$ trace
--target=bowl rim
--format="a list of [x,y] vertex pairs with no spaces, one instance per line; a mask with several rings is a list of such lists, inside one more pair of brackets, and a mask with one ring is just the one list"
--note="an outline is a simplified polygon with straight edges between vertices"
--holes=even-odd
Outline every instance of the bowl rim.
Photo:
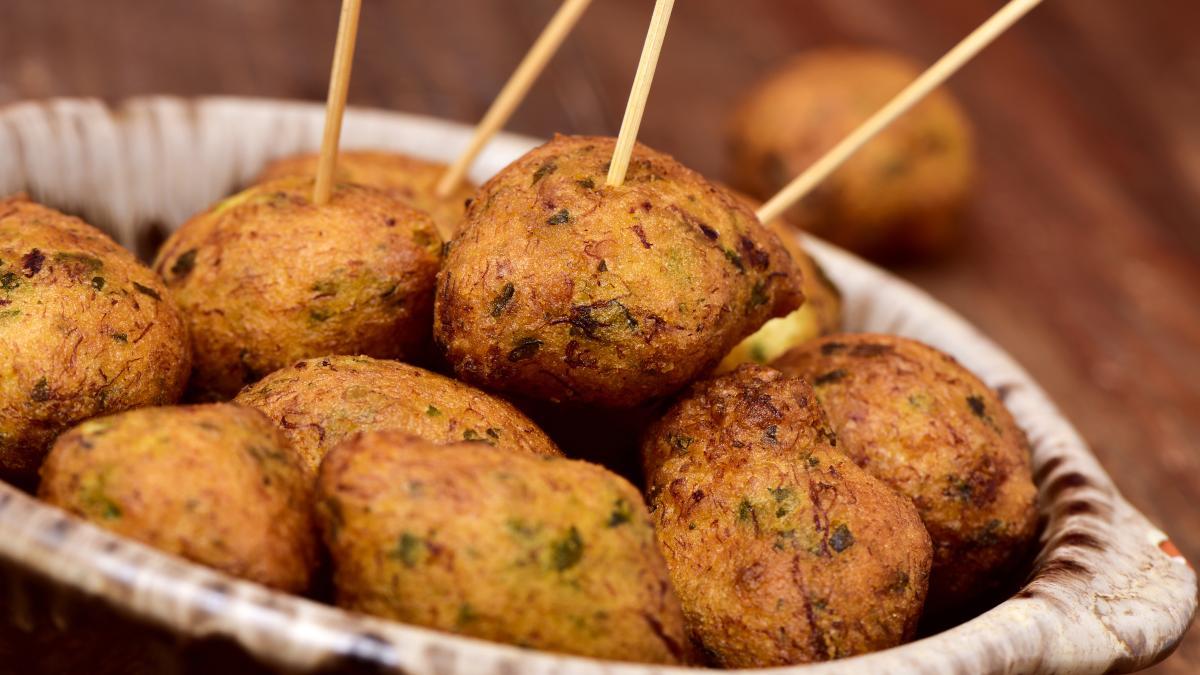
[[[1196,574],[1165,536],[1122,498],[1080,436],[1014,359],[952,311],[912,285],[832,245],[801,234],[802,242],[844,291],[848,325],[914,337],[953,354],[1000,394],[1032,442],[1040,511],[1047,521],[1033,573],[1020,592],[983,614],[937,634],[887,650],[830,662],[774,669],[780,673],[890,672],[1099,672],[1142,668],[1170,654],[1191,622],[1197,602]],[[533,651],[364,616],[239,580],[114,535],[0,483],[0,560],[188,638],[226,637],[265,664],[296,670],[355,665],[407,672],[538,672],[639,674],[695,671]],[[157,220],[173,224],[255,175],[267,158],[316,148],[323,109],[318,103],[226,96],[191,98],[154,96],[133,98],[111,109],[93,99],[54,99],[0,107],[0,195],[25,189],[59,207],[77,206],[129,245],[138,224]],[[349,108],[342,148],[395,150],[447,162],[467,143],[471,127],[444,120],[375,109]],[[142,203],[137,193],[176,179],[151,180],[163,166],[208,161],[221,166],[209,179],[192,181],[188,189]],[[540,141],[502,132],[474,164],[471,178],[481,181]],[[71,170],[27,149],[54,146]],[[101,183],[85,170],[108,166],[112,174]],[[98,204],[93,192],[110,189]]]

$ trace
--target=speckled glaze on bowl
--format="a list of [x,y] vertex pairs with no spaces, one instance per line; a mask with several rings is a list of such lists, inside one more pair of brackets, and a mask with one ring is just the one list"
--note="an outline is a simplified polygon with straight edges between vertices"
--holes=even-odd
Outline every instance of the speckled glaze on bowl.
[[[685,670],[592,660],[519,649],[369,618],[237,580],[109,534],[0,483],[0,672],[382,672],[510,675],[516,673],[647,675]],[[1192,619],[1197,601],[1197,576],[1166,537],[1123,499],[1081,439],[1021,367],[984,336],[923,292],[832,246],[810,239],[804,242],[845,292],[848,329],[896,333],[919,339],[953,354],[999,392],[1030,437],[1045,524],[1040,552],[1025,586],[1011,598],[963,624],[895,649],[833,662],[771,671],[808,674],[851,673],[1095,673],[1133,671],[1162,659],[1173,650]],[[147,246],[145,232],[156,226],[168,229],[253,177],[272,158],[317,146],[323,112],[317,104],[230,98],[194,99],[146,98],[110,110],[94,100],[65,100],[20,104],[0,110],[0,194],[26,190],[37,199],[84,216],[132,248]],[[343,147],[393,149],[447,161],[466,143],[470,129],[452,123],[381,111],[353,110],[347,116]],[[481,182],[538,141],[507,135],[490,144],[472,176]]]

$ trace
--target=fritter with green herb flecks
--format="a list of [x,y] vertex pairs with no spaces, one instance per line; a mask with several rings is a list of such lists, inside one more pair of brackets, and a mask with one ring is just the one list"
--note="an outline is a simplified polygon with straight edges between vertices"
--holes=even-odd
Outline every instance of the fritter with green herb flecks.
[[[947,91],[936,91],[868,143],[787,214],[787,221],[861,254],[887,259],[936,255],[950,247],[958,237],[962,212],[971,190],[976,170],[971,127],[958,104]],[[802,54],[784,64],[752,88],[731,119],[728,132],[735,186],[763,199],[772,196],[834,146],[917,77],[920,69],[904,57],[876,50],[833,48]]]
[[190,346],[184,321],[157,276],[107,236],[82,221],[20,197],[0,200],[0,477],[25,484],[35,478],[39,464],[58,433],[87,418],[143,406],[173,403],[180,397],[190,369]]
[[768,667],[831,659],[892,647],[912,637],[920,617],[930,571],[930,540],[911,503],[859,468],[835,448],[836,440],[807,383],[761,366],[743,365],[732,373],[696,384],[646,435],[644,442],[649,502],[659,539],[693,639],[702,646],[712,664],[727,667]]
[[610,659],[664,663],[680,663],[685,651],[683,620],[644,505],[635,487],[598,466],[573,460],[514,453],[480,444],[437,445],[397,431],[374,431],[354,436],[331,451],[322,465],[318,481],[317,515],[333,564],[338,605],[400,621],[526,647]]
[[190,386],[197,398],[229,399],[244,385],[300,359],[335,354],[363,354],[384,358],[414,358],[428,350],[434,285],[442,244],[431,217],[399,202],[379,190],[351,184],[338,184],[329,203],[319,207],[311,202],[312,180],[301,178],[285,178],[251,187],[191,219],[167,240],[154,264],[189,321],[196,363]]
[[[445,165],[398,153],[363,151],[352,151],[339,154],[335,176],[338,181],[360,184],[382,189],[395,198],[429,214],[434,220],[443,239],[448,241],[453,238],[463,217],[466,203],[474,196],[476,187],[465,180],[444,199],[435,195],[435,186],[447,168]],[[318,158],[316,152],[283,158],[268,165],[256,181],[262,182],[288,176],[315,177]]]
[[605,185],[605,172],[615,144],[612,138],[559,136],[509,165],[481,188],[439,274],[434,331],[457,375],[476,384],[545,400],[627,408],[673,393],[716,364],[730,348],[770,317],[785,315],[802,302],[800,274],[775,234],[761,225],[742,202],[667,156],[639,145],[635,148],[626,180],[620,188]]
[[826,337],[790,352],[772,364],[778,369],[810,380],[839,437],[839,448],[869,472],[914,501],[935,546],[929,603],[932,610],[956,608],[1003,583],[1028,551],[1036,533],[1036,490],[1031,475],[1031,455],[1026,437],[995,393],[953,358],[916,341],[887,335],[847,334]]
[[506,401],[472,387],[414,366],[359,356],[335,356],[301,361],[271,374],[243,390],[234,401],[258,409],[275,421],[304,458],[307,466],[314,474],[327,451],[355,432],[384,429],[397,429],[434,442],[470,441],[524,453],[547,455],[561,455],[554,443],[522,413]]
[[229,403],[197,406],[146,408],[91,420],[60,436],[41,470],[40,498],[116,533],[218,570],[289,592],[306,590],[317,558],[317,542],[311,516],[311,481],[302,470],[299,457],[265,416],[254,410]]

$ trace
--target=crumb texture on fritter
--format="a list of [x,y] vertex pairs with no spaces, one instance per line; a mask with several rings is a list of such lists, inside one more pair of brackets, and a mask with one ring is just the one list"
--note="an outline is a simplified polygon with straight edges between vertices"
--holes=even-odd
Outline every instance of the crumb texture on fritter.
[[275,372],[243,390],[234,401],[260,410],[274,421],[302,455],[309,470],[315,473],[327,451],[355,432],[394,428],[436,443],[473,442],[512,451],[540,455],[561,455],[557,447],[532,421],[507,401],[465,384],[412,365],[362,356],[330,356],[299,361]]
[[690,634],[713,665],[725,667],[768,667],[827,660],[888,648],[912,638],[921,614],[930,571],[931,544],[912,504],[860,469],[836,448],[838,443],[807,383],[761,366],[745,365],[731,373],[696,384],[644,437],[649,503],[659,540],[684,610]]
[[679,664],[686,650],[682,616],[640,495],[630,483],[598,466],[578,461],[510,452],[480,444],[462,443],[441,446],[395,431],[378,431],[355,435],[331,451],[320,470],[316,513],[333,562],[338,605],[343,607],[409,623],[525,647],[606,659]]
[[794,310],[802,301],[800,274],[776,235],[760,224],[744,203],[667,156],[640,145],[635,148],[626,182],[617,188],[605,185],[605,171],[614,146],[611,138],[558,136],[509,165],[484,185],[468,210],[463,229],[451,246],[438,281],[434,333],[460,379],[539,399],[626,409],[677,391],[721,359],[731,347],[768,319]]
[[890,335],[846,334],[830,336],[793,350],[772,365],[780,370],[809,379],[838,436],[840,451],[914,502],[934,543],[934,561],[929,600],[931,612],[957,608],[1007,582],[1030,548],[1037,532],[1036,491],[1031,472],[1031,451],[1026,437],[996,393],[948,355],[916,341]]
[[84,419],[137,407],[173,403],[181,396],[192,361],[185,323],[159,278],[104,233],[78,219],[20,197],[0,200],[0,478],[25,482],[34,477],[41,460],[59,433]]
[[145,408],[87,421],[59,437],[43,466],[38,496],[45,501],[121,535],[218,570],[288,592],[298,593],[307,590],[317,561],[317,540],[311,514],[311,480],[303,471],[299,457],[266,417],[252,409],[231,404]]

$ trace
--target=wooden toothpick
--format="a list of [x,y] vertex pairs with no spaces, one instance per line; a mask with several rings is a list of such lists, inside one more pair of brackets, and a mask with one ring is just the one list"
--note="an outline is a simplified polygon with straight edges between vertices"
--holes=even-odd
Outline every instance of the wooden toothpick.
[[448,197],[458,185],[475,159],[490,139],[504,126],[552,57],[590,4],[592,0],[565,0],[512,75],[477,126],[467,148],[447,170],[440,179],[435,188],[435,195],[442,198]]
[[313,194],[313,202],[318,205],[327,204],[331,195],[343,117],[347,98],[361,6],[361,0],[343,0],[339,22],[327,101],[325,123]]
[[636,139],[672,9],[675,0],[657,0],[647,34],[607,176],[606,183],[611,186],[619,186],[623,183]]
[[761,222],[769,222],[779,217],[807,194],[853,155],[860,148],[925,97],[1043,0],[1012,0],[957,45],[873,115],[778,193],[759,208],[756,214]]

